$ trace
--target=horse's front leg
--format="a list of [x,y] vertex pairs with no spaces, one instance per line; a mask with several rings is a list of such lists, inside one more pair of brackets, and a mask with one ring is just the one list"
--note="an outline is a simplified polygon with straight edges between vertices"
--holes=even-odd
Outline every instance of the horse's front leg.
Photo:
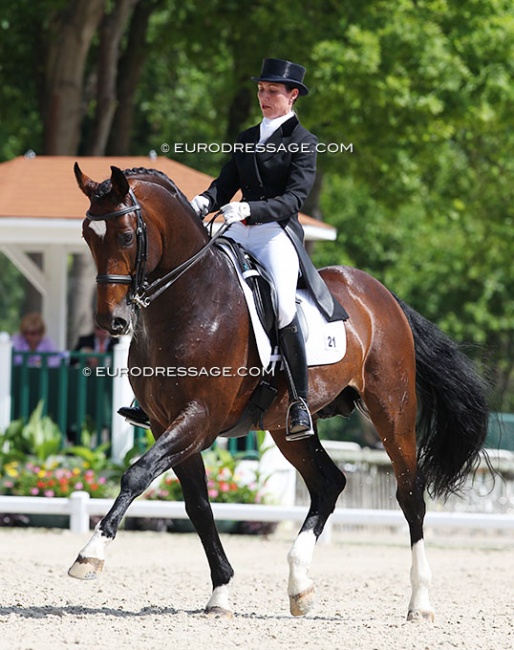
[[193,454],[199,452],[203,441],[194,436],[194,431],[201,431],[205,425],[205,415],[203,409],[192,402],[180,414],[171,425],[145,454],[125,472],[121,480],[121,490],[112,507],[107,514],[97,525],[91,539],[80,552],[76,560],[69,570],[69,575],[76,578],[88,580],[95,579],[102,570],[105,558],[105,549],[114,539],[121,521],[132,501],[143,493],[155,478],[174,465],[183,461]]
[[311,610],[315,601],[315,591],[313,582],[309,576],[309,572],[316,543],[323,530],[328,518],[333,511],[338,497],[345,487],[346,479],[324,450],[317,436],[293,442],[285,442],[284,431],[272,432],[274,440],[288,461],[299,471],[306,483],[311,499],[309,511],[300,531],[288,554],[289,573],[288,591],[291,615],[304,616]]

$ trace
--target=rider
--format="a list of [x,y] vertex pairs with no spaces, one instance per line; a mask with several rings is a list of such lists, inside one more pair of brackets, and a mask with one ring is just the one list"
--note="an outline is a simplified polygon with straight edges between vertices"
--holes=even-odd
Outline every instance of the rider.
[[[257,84],[259,102],[263,117],[261,123],[244,131],[239,135],[232,156],[206,191],[194,197],[191,204],[198,216],[203,219],[209,212],[220,210],[230,228],[225,235],[241,244],[268,270],[274,281],[278,297],[278,315],[279,345],[285,363],[290,399],[287,427],[287,436],[290,441],[313,435],[312,421],[307,403],[308,393],[308,378],[305,346],[296,311],[295,294],[300,269],[309,276],[303,244],[303,229],[298,220],[298,214],[311,190],[315,179],[317,138],[301,125],[292,107],[299,96],[307,95],[308,89],[303,82],[305,73],[305,67],[286,60],[268,58],[263,61],[260,77],[251,77]],[[239,189],[242,193],[242,201],[230,202]]]

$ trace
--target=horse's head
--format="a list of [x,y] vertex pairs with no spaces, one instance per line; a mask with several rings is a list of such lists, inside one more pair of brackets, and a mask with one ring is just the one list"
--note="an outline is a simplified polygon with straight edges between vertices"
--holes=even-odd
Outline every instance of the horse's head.
[[97,309],[97,323],[114,335],[126,334],[132,325],[133,307],[132,301],[144,282],[146,271],[147,249],[147,235],[139,204],[123,172],[115,167],[111,167],[111,179],[98,184],[83,174],[76,162],[74,169],[78,184],[83,193],[90,199],[90,206],[83,224],[83,236],[91,251],[97,267],[98,300]]
[[98,300],[97,322],[112,334],[124,334],[130,329],[136,307],[146,307],[195,264],[209,239],[206,231],[187,199],[166,175],[156,170],[140,168],[122,171],[111,166],[111,178],[98,184],[83,174],[75,163],[75,173],[79,187],[90,200],[90,206],[83,224],[83,236],[91,251],[97,267]]

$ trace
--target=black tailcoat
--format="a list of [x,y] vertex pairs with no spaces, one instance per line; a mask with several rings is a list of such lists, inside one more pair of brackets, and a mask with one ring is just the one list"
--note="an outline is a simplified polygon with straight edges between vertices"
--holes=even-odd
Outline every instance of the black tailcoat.
[[260,126],[256,125],[242,132],[236,141],[231,158],[223,167],[220,174],[203,194],[210,200],[209,211],[214,211],[229,203],[238,190],[242,191],[244,201],[249,203],[251,215],[244,221],[249,226],[277,221],[291,240],[298,254],[302,274],[318,305],[328,320],[344,320],[348,317],[345,311],[333,297],[312,263],[303,245],[304,232],[297,216],[313,186],[316,173],[317,138],[300,125],[297,117],[293,116],[282,124],[265,143],[259,145]]
[[256,125],[242,132],[238,138],[231,158],[222,169],[218,178],[214,180],[204,195],[210,199],[210,211],[216,210],[228,203],[239,189],[250,206],[251,215],[245,222],[252,225],[277,221],[284,229],[288,223],[300,239],[303,240],[303,230],[298,220],[298,215],[313,186],[316,173],[316,150],[317,138],[300,125],[297,117],[293,116],[279,127],[264,144],[259,145],[260,126]]

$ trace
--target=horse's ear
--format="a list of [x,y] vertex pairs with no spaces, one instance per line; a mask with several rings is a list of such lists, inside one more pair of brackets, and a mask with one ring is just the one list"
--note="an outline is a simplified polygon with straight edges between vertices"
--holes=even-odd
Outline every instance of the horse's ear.
[[127,180],[123,172],[118,168],[114,166],[111,166],[111,179],[112,189],[121,200],[128,194],[130,188]]
[[75,176],[79,187],[86,196],[90,197],[93,192],[97,186],[97,183],[92,180],[81,171],[79,166],[77,162],[75,162],[74,169]]

